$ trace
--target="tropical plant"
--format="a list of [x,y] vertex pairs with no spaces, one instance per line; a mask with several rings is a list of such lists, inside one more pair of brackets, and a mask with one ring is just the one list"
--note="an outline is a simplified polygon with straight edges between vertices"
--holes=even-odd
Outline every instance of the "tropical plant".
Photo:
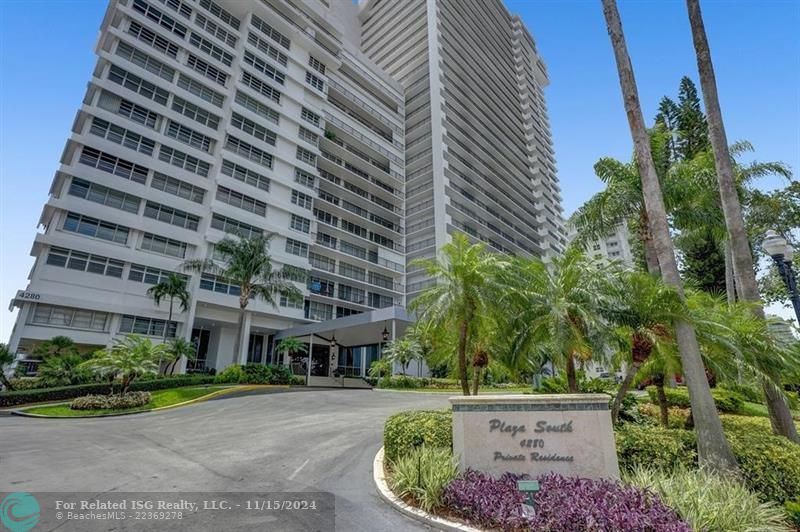
[[422,360],[423,357],[421,345],[415,338],[407,336],[393,340],[384,345],[382,352],[386,360],[390,361],[392,364],[396,363],[401,366],[403,375],[405,375],[408,365],[412,362]]
[[132,382],[139,377],[157,374],[159,361],[165,356],[167,349],[165,344],[155,344],[148,338],[136,335],[128,335],[121,338],[116,338],[110,348],[97,351],[92,358],[83,363],[84,366],[102,377],[120,380],[121,386],[120,394],[127,393]]
[[[619,79],[635,149],[637,165],[642,183],[643,197],[651,228],[659,265],[665,283],[675,288],[683,299],[683,292],[667,218],[667,214],[655,164],[651,153],[650,140],[645,126],[632,66],[623,34],[621,22],[615,0],[602,0],[604,14],[615,57]],[[694,329],[690,324],[679,319],[675,324],[675,332],[685,378],[690,391],[694,421],[698,437],[698,453],[701,464],[720,471],[734,471],[737,467],[735,458],[722,430],[722,425],[712,399]]]
[[14,354],[8,348],[7,344],[3,343],[0,343],[0,382],[5,390],[12,391],[15,389],[7,377],[6,372],[14,362],[16,358]]
[[786,517],[782,508],[774,503],[763,503],[738,480],[729,478],[704,470],[691,470],[680,466],[668,472],[653,469],[637,468],[625,475],[625,482],[643,489],[652,490],[669,506],[676,510],[681,517],[696,531],[716,530],[734,532],[788,532],[793,529],[786,524]]
[[269,250],[269,245],[274,233],[268,233],[246,238],[227,236],[214,245],[214,259],[201,259],[186,261],[183,266],[186,270],[202,273],[206,272],[212,274],[233,285],[238,287],[239,303],[240,308],[237,334],[234,344],[233,362],[243,361],[247,346],[242,346],[242,340],[246,338],[244,329],[246,312],[251,299],[259,298],[277,308],[276,296],[282,296],[292,300],[302,299],[302,293],[289,279],[284,270],[274,270]]
[[[763,320],[765,316],[755,275],[754,264],[743,216],[731,155],[729,151],[717,90],[716,81],[708,42],[703,21],[699,0],[686,0],[701,84],[708,120],[710,141],[713,151],[722,209],[729,239],[734,274],[739,293],[742,299],[753,303],[753,313]],[[796,443],[800,444],[800,436],[794,424],[788,405],[782,396],[765,380],[764,389],[773,429],[776,433],[786,437]]]
[[186,358],[187,361],[194,361],[197,355],[197,346],[193,343],[181,337],[178,337],[167,343],[166,353],[168,357],[168,364],[165,373],[171,375],[173,374],[174,370],[181,358]]
[[77,347],[76,347],[74,342],[70,337],[59,335],[38,344],[34,347],[33,352],[34,355],[39,357],[43,360],[53,356],[73,355],[78,353]]
[[376,360],[372,361],[368,370],[368,375],[370,378],[379,379],[383,377],[391,374],[392,369],[392,365],[390,361],[385,358],[383,358]]
[[297,337],[291,337],[289,338],[285,338],[279,341],[276,347],[276,352],[283,360],[287,357],[291,357],[293,354],[298,353],[302,354],[307,352],[308,348],[306,343],[302,342]]
[[506,299],[506,309],[498,314],[500,337],[509,339],[503,346],[518,356],[526,356],[536,364],[543,359],[553,360],[566,370],[569,393],[578,393],[576,364],[593,358],[597,360],[605,354],[605,347],[608,343],[608,327],[602,320],[601,309],[612,305],[608,298],[613,294],[612,281],[616,268],[587,257],[576,247],[570,247],[563,256],[556,258],[548,265],[536,258],[518,258],[513,261],[513,267],[508,269],[504,282],[511,288]]
[[416,313],[424,329],[439,331],[440,336],[451,330],[457,331],[456,355],[458,364],[458,374],[464,396],[469,394],[467,350],[479,333],[482,323],[491,318],[494,306],[500,301],[502,293],[501,272],[510,265],[506,258],[487,251],[484,243],[472,244],[465,234],[457,233],[452,236],[452,242],[445,244],[440,251],[440,258],[415,261],[411,264],[421,267],[434,282],[413,300],[409,308]]
[[392,490],[401,497],[412,496],[423,510],[428,511],[441,506],[441,498],[446,487],[458,475],[458,464],[449,448],[442,448],[428,447],[423,444],[390,464],[392,471],[389,481]]
[[[147,291],[147,295],[152,298],[156,306],[160,306],[162,300],[168,300],[168,318],[167,323],[164,328],[163,341],[166,345],[173,314],[175,298],[179,303],[182,311],[187,311],[189,304],[190,294],[187,288],[187,281],[186,277],[175,273],[170,273],[167,277],[151,287]],[[160,368],[162,360],[158,362]]]
[[55,387],[79,384],[83,384],[90,380],[90,373],[86,368],[81,366],[84,361],[84,357],[76,354],[65,354],[60,356],[52,356],[45,359],[38,367],[38,377],[44,385],[51,387]]

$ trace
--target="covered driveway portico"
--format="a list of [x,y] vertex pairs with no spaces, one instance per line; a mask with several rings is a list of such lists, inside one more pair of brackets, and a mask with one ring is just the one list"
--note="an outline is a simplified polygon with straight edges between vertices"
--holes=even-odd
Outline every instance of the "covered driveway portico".
[[[276,343],[285,338],[294,338],[307,344],[307,351],[275,362],[290,365],[295,374],[305,375],[307,384],[312,385],[335,385],[340,386],[345,378],[354,378],[359,380],[367,375],[371,363],[380,358],[383,345],[387,342],[404,335],[412,320],[404,308],[399,306],[393,306],[346,317],[298,326],[280,331],[274,337]],[[428,370],[423,363],[416,368],[413,364],[407,371],[411,374],[425,374]]]

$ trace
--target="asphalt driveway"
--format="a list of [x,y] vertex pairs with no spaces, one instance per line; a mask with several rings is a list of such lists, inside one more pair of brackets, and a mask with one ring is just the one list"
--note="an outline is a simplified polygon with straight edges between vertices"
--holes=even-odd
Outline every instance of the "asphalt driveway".
[[388,415],[406,409],[447,407],[447,395],[357,390],[309,390],[293,392],[238,396],[195,404],[174,410],[105,419],[62,419],[44,420],[11,416],[0,416],[0,491],[131,492],[213,491],[220,492],[269,491],[326,491],[335,494],[337,531],[397,531],[426,529],[385,505],[376,492],[372,479],[372,461],[382,442],[382,425]]

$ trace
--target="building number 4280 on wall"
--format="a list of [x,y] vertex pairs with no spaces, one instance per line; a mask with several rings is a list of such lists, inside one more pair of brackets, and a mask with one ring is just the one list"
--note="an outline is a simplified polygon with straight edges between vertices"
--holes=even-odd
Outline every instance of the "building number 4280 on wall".
[[18,290],[16,297],[17,299],[36,300],[40,300],[40,294],[38,293],[21,290]]

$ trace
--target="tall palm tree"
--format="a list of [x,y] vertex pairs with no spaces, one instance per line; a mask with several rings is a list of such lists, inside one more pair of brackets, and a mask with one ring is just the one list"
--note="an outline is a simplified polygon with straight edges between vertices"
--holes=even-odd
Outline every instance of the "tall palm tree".
[[181,358],[186,358],[188,362],[195,359],[197,355],[197,346],[193,343],[181,337],[177,337],[167,344],[167,354],[170,358],[168,365],[165,371],[165,374],[172,375],[177,365]]
[[616,325],[616,332],[631,358],[625,357],[627,371],[612,404],[612,420],[615,424],[623,398],[630,388],[641,366],[647,363],[652,353],[660,353],[674,350],[674,337],[671,326],[678,319],[686,319],[687,313],[675,290],[665,285],[661,279],[647,273],[635,272],[627,272],[622,274],[615,288],[616,293],[613,297],[610,305],[604,308],[604,316],[611,324]]
[[498,336],[510,338],[507,348],[539,359],[543,353],[566,369],[568,388],[571,393],[578,393],[576,361],[586,361],[603,353],[608,340],[605,333],[608,329],[601,317],[601,309],[609,304],[606,300],[611,294],[611,282],[613,267],[586,257],[577,247],[571,246],[562,257],[556,258],[548,266],[537,258],[519,258],[514,260],[513,267],[508,272],[507,284],[511,287],[503,315],[507,317],[499,327],[502,332]]
[[101,350],[95,353],[94,357],[84,362],[83,366],[95,372],[100,376],[113,379],[119,378],[121,382],[121,388],[120,393],[124,394],[128,391],[131,384],[136,378],[147,375],[157,374],[159,370],[158,364],[163,358],[167,349],[166,344],[153,344],[150,339],[136,335],[128,335],[122,338],[116,338],[110,348]]
[[[709,135],[713,151],[722,207],[730,245],[734,277],[739,288],[742,299],[754,303],[753,311],[757,317],[764,319],[765,316],[756,280],[752,255],[744,221],[720,106],[715,76],[700,6],[699,0],[687,0],[687,5],[703,95],[707,116]],[[795,442],[800,444],[800,437],[794,424],[789,407],[784,397],[775,390],[768,382],[764,381],[763,385],[773,431]]]
[[4,343],[0,343],[0,382],[7,391],[12,391],[13,387],[7,378],[5,373],[10,366],[14,363],[16,357],[8,348],[7,344]]
[[274,270],[268,244],[275,234],[265,234],[246,238],[227,236],[214,246],[215,253],[221,260],[203,259],[186,261],[183,266],[185,270],[197,272],[208,272],[239,288],[239,305],[238,330],[234,345],[233,364],[244,358],[241,353],[247,307],[251,299],[259,298],[277,308],[276,295],[284,296],[293,300],[302,299],[302,294],[298,288],[287,279],[282,270]]
[[33,352],[36,356],[46,359],[53,356],[74,355],[78,354],[78,351],[73,340],[67,336],[59,335],[38,344],[34,347]]
[[283,358],[288,357],[295,353],[304,353],[308,350],[307,344],[294,337],[281,339],[275,349],[276,353]]
[[[171,272],[166,278],[149,288],[146,293],[152,298],[156,306],[160,306],[162,300],[167,299],[169,303],[168,320],[164,327],[163,342],[166,346],[169,331],[172,320],[175,299],[178,299],[182,311],[187,311],[189,304],[190,294],[187,288],[187,281],[185,277]],[[159,372],[162,361],[159,359]]]
[[[637,164],[642,182],[643,196],[664,282],[675,288],[680,296],[684,297],[668,223],[666,210],[656,169],[650,149],[650,144],[642,113],[633,70],[622,30],[622,26],[615,0],[601,0],[608,31],[614,52],[624,103],[635,148]],[[676,336],[685,377],[689,391],[697,435],[698,455],[701,464],[720,471],[737,471],[736,460],[722,430],[722,425],[714,403],[706,377],[695,330],[687,321],[679,320],[675,322]]]
[[458,364],[458,373],[464,395],[470,395],[468,376],[467,350],[477,335],[481,321],[489,318],[494,304],[498,302],[502,293],[499,274],[510,264],[506,258],[487,251],[483,243],[471,244],[467,235],[457,233],[452,236],[452,241],[441,247],[439,258],[421,260],[411,263],[421,266],[435,282],[413,300],[410,307],[429,328],[440,331],[450,329],[457,331],[456,353]]

